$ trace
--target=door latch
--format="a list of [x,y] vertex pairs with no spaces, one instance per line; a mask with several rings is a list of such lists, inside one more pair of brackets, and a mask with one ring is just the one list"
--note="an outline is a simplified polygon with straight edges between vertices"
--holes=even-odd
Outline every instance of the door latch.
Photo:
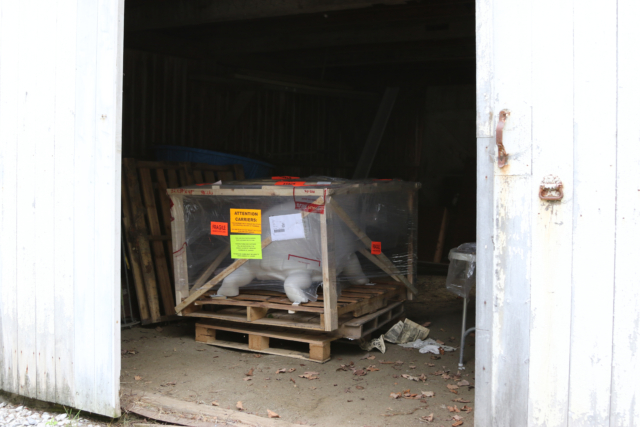
[[551,174],[544,177],[540,186],[539,195],[539,199],[547,201],[557,201],[562,200],[563,196],[563,185],[561,180],[556,176]]

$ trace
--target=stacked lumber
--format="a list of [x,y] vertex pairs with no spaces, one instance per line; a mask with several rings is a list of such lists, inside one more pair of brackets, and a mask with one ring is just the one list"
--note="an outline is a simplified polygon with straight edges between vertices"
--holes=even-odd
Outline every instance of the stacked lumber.
[[122,195],[122,215],[127,252],[131,267],[138,301],[141,323],[146,324],[169,320],[175,315],[174,281],[171,230],[170,198],[166,194],[167,188],[177,188],[189,185],[244,179],[244,173],[241,165],[215,166],[201,163],[181,162],[161,162],[143,161],[127,158],[123,160]]

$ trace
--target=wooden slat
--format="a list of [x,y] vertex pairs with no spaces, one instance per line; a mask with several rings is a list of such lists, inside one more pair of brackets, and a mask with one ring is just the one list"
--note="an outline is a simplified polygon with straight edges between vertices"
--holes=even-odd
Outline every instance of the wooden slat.
[[230,299],[216,299],[214,298],[210,300],[199,300],[195,301],[194,305],[227,305],[246,306],[270,308],[284,310],[301,311],[323,313],[324,309],[315,307],[297,306],[265,302],[247,301],[238,301]]
[[171,277],[173,277],[173,257],[171,256],[173,249],[172,250],[171,233],[171,216],[170,207],[171,201],[169,197],[166,193],[167,188],[167,182],[165,176],[165,170],[161,168],[156,168],[156,176],[158,195],[158,199],[160,202],[160,209],[162,221],[164,228],[164,234],[170,238],[165,245],[169,260],[169,264],[171,269]]
[[136,246],[139,251],[142,272],[145,284],[145,291],[151,319],[154,320],[160,317],[160,312],[156,280],[150,246],[148,241],[141,232],[140,230],[146,230],[146,226],[144,214],[136,172],[135,160],[131,159],[123,159],[124,174],[130,201],[132,212],[133,223],[137,229],[136,242]]
[[145,288],[144,280],[141,269],[141,261],[139,257],[139,252],[136,247],[136,233],[134,225],[132,223],[132,217],[129,197],[127,187],[124,179],[122,179],[121,188],[123,219],[125,230],[125,238],[128,251],[129,259],[133,275],[134,283],[140,316],[142,321],[147,321],[150,317]]
[[[173,288],[171,282],[163,245],[162,241],[153,241],[151,245],[154,255],[154,263],[156,271],[157,282],[162,300],[162,304],[165,316],[175,314],[173,292]],[[146,209],[149,228],[149,234],[153,236],[160,236],[162,232],[158,218],[158,215],[150,170],[145,168],[138,169],[142,191]]]
[[611,426],[640,426],[640,412],[637,405],[640,400],[640,389],[628,378],[640,378],[640,348],[637,344],[640,321],[640,287],[638,283],[637,261],[639,257],[639,253],[637,240],[640,235],[640,200],[638,193],[640,178],[640,129],[637,122],[640,115],[640,78],[640,63],[637,59],[637,53],[640,49],[640,28],[637,24],[637,18],[640,14],[640,3],[635,0],[619,0],[618,5],[618,78],[617,114],[617,167],[616,240],[613,341],[613,350],[611,394]]
[[248,325],[240,327],[215,323],[198,322],[197,326],[219,330],[244,334],[248,334],[266,337],[270,338],[288,340],[318,345],[338,339],[340,337],[326,334],[318,334],[302,332],[302,333],[286,331],[277,331],[264,328],[250,327]]
[[335,218],[333,214],[333,209],[331,205],[331,198],[326,199],[325,213],[320,217],[321,233],[322,270],[323,284],[323,297],[324,311],[323,316],[325,331],[331,331],[337,329],[338,327],[337,288],[336,272],[335,267],[336,263],[335,254],[335,239],[333,227],[335,224]]

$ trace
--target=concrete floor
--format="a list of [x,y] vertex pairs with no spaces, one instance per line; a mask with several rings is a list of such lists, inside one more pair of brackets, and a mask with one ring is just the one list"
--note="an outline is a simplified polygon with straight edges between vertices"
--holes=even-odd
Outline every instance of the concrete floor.
[[[465,352],[466,370],[456,377],[459,352],[446,353],[436,360],[432,354],[421,354],[415,349],[406,349],[389,343],[385,355],[376,350],[368,353],[353,344],[332,342],[331,361],[321,364],[291,358],[226,349],[194,342],[194,319],[156,328],[135,327],[122,332],[122,347],[123,351],[121,385],[122,391],[138,390],[163,394],[177,399],[209,405],[216,401],[220,407],[235,409],[239,400],[247,413],[266,416],[268,410],[276,412],[283,420],[304,425],[329,426],[409,426],[426,425],[420,418],[434,414],[432,426],[450,426],[457,422],[452,416],[462,417],[464,427],[473,426],[473,411],[452,412],[446,407],[474,407],[474,379],[475,339],[471,337]],[[431,337],[452,346],[459,347],[461,312],[411,319],[420,323],[430,321]],[[408,388],[411,394],[432,391],[436,396],[421,399],[391,398],[390,393],[401,393]],[[380,371],[368,371],[365,376],[356,376],[350,371],[336,370],[352,362],[360,370],[374,364]],[[427,377],[427,382],[417,382],[402,378],[403,374],[419,377],[423,372]],[[459,386],[455,394],[446,386],[467,380],[471,386]],[[308,371],[317,372],[318,379],[310,380],[298,377]],[[275,374],[281,368],[295,371],[282,374]],[[251,380],[245,381],[246,373],[253,369]],[[232,339],[233,335],[219,335],[219,339]],[[446,371],[449,375],[432,375],[438,371]],[[303,345],[296,348],[302,351],[307,347]],[[461,399],[468,402],[457,402],[453,399]],[[471,324],[475,315],[470,313]],[[403,363],[385,364],[386,361]],[[366,359],[367,354],[376,359]]]

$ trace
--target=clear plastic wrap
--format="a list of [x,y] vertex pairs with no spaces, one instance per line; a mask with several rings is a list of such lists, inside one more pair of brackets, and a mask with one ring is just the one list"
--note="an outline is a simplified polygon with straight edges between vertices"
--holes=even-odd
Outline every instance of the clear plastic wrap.
[[[415,259],[416,215],[412,200],[417,187],[415,183],[381,180],[352,181],[323,177],[312,177],[301,180],[286,177],[282,180],[241,181],[216,184],[202,184],[169,191],[172,201],[172,215],[181,219],[172,222],[174,245],[174,263],[185,265],[187,274],[176,278],[177,287],[198,288],[238,259],[250,259],[213,288],[218,295],[237,296],[240,288],[282,292],[294,303],[317,301],[317,289],[323,282],[322,222],[325,215],[327,242],[332,251],[338,295],[343,288],[352,284],[367,284],[371,278],[388,276],[390,268],[403,275],[414,274]],[[393,264],[382,271],[377,253],[383,253]]]
[[446,288],[457,295],[464,298],[468,297],[473,286],[475,286],[476,276],[476,243],[465,243],[453,249],[449,253],[449,257],[450,263],[446,283]]

